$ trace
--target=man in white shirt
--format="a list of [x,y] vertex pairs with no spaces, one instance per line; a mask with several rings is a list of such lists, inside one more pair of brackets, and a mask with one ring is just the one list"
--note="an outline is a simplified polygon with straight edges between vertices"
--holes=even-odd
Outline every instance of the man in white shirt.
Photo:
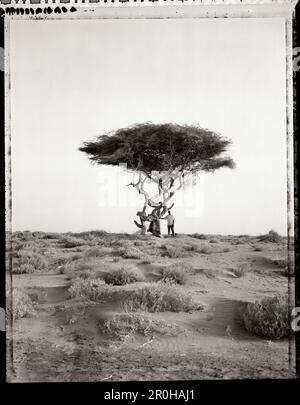
[[169,236],[172,231],[172,235],[175,236],[174,229],[174,222],[175,218],[174,217],[171,213],[171,211],[168,211],[168,215],[163,219],[166,219],[167,221],[168,230],[168,234]]

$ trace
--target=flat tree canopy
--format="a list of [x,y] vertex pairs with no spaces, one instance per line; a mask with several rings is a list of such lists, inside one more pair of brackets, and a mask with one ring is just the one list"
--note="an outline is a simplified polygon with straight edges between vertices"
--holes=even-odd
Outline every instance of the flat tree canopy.
[[78,149],[87,154],[90,160],[98,164],[113,165],[117,165],[126,163],[129,170],[138,170],[149,176],[153,171],[158,172],[163,172],[167,171],[170,173],[175,170],[182,173],[195,173],[199,171],[213,171],[222,167],[234,168],[234,163],[230,157],[220,157],[221,154],[226,151],[231,141],[209,130],[196,126],[187,125],[142,123],[117,130],[112,133],[104,134],[98,137],[96,141],[86,142]]

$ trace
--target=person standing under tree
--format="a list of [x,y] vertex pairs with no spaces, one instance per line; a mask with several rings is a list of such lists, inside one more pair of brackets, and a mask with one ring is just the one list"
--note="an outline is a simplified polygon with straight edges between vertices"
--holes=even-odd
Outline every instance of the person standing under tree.
[[172,231],[172,235],[173,237],[175,236],[174,227],[174,221],[175,219],[173,215],[172,215],[170,210],[169,209],[168,214],[165,218],[162,218],[167,220],[168,232],[168,234],[169,236]]

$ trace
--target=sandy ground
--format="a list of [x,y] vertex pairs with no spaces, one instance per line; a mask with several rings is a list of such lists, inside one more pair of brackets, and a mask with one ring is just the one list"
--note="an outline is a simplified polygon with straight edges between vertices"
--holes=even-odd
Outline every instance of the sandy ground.
[[[134,240],[119,236],[114,239],[134,248],[146,255],[148,260],[119,258],[115,261],[112,254],[87,260],[90,264],[86,271],[108,272],[124,263],[137,271],[145,281],[155,281],[160,268],[176,261],[191,265],[192,270],[188,273],[185,288],[204,306],[203,310],[189,313],[164,312],[152,314],[157,318],[177,326],[179,332],[174,336],[149,336],[135,335],[120,343],[102,330],[103,321],[122,311],[122,295],[108,298],[100,303],[87,303],[78,298],[71,298],[68,290],[73,278],[80,275],[75,265],[72,270],[63,272],[55,262],[57,256],[83,255],[86,246],[71,248],[62,248],[58,238],[48,239],[36,235],[33,239],[50,263],[48,268],[29,274],[12,274],[13,287],[26,291],[36,304],[36,315],[14,320],[11,331],[13,337],[8,354],[10,364],[8,377],[10,382],[136,380],[176,380],[270,378],[294,378],[294,365],[291,353],[292,343],[287,340],[273,341],[248,333],[243,326],[242,310],[245,303],[257,301],[264,297],[288,293],[288,279],[283,270],[275,261],[286,257],[287,251],[286,243],[258,243],[256,239],[246,237],[206,236],[206,242],[213,251],[207,254],[190,251],[185,258],[170,258],[156,253],[162,251],[167,243],[176,246],[200,244],[204,241],[184,235],[161,239],[150,237],[135,244]],[[246,269],[243,277],[236,277],[233,270],[241,265]],[[96,240],[95,246],[102,244]]]

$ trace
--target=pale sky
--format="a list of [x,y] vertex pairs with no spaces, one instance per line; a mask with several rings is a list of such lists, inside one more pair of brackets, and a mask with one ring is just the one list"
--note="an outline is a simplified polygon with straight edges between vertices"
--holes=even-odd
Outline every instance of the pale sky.
[[[49,231],[60,232],[100,229],[113,232],[133,232],[137,230],[133,222],[136,212],[143,206],[143,200],[134,189],[124,186],[133,179],[118,168],[93,166],[85,155],[77,150],[83,141],[91,140],[104,132],[147,121],[158,123],[196,124],[217,132],[233,141],[229,153],[236,163],[236,170],[221,169],[213,174],[201,175],[195,186],[186,188],[178,193],[173,211],[176,231],[186,233],[249,234],[267,233],[271,228],[282,234],[287,234],[286,189],[285,32],[284,19],[243,19],[177,19],[29,21],[15,20],[11,21],[11,130],[12,138],[13,230]],[[164,232],[167,224],[162,223]]]

